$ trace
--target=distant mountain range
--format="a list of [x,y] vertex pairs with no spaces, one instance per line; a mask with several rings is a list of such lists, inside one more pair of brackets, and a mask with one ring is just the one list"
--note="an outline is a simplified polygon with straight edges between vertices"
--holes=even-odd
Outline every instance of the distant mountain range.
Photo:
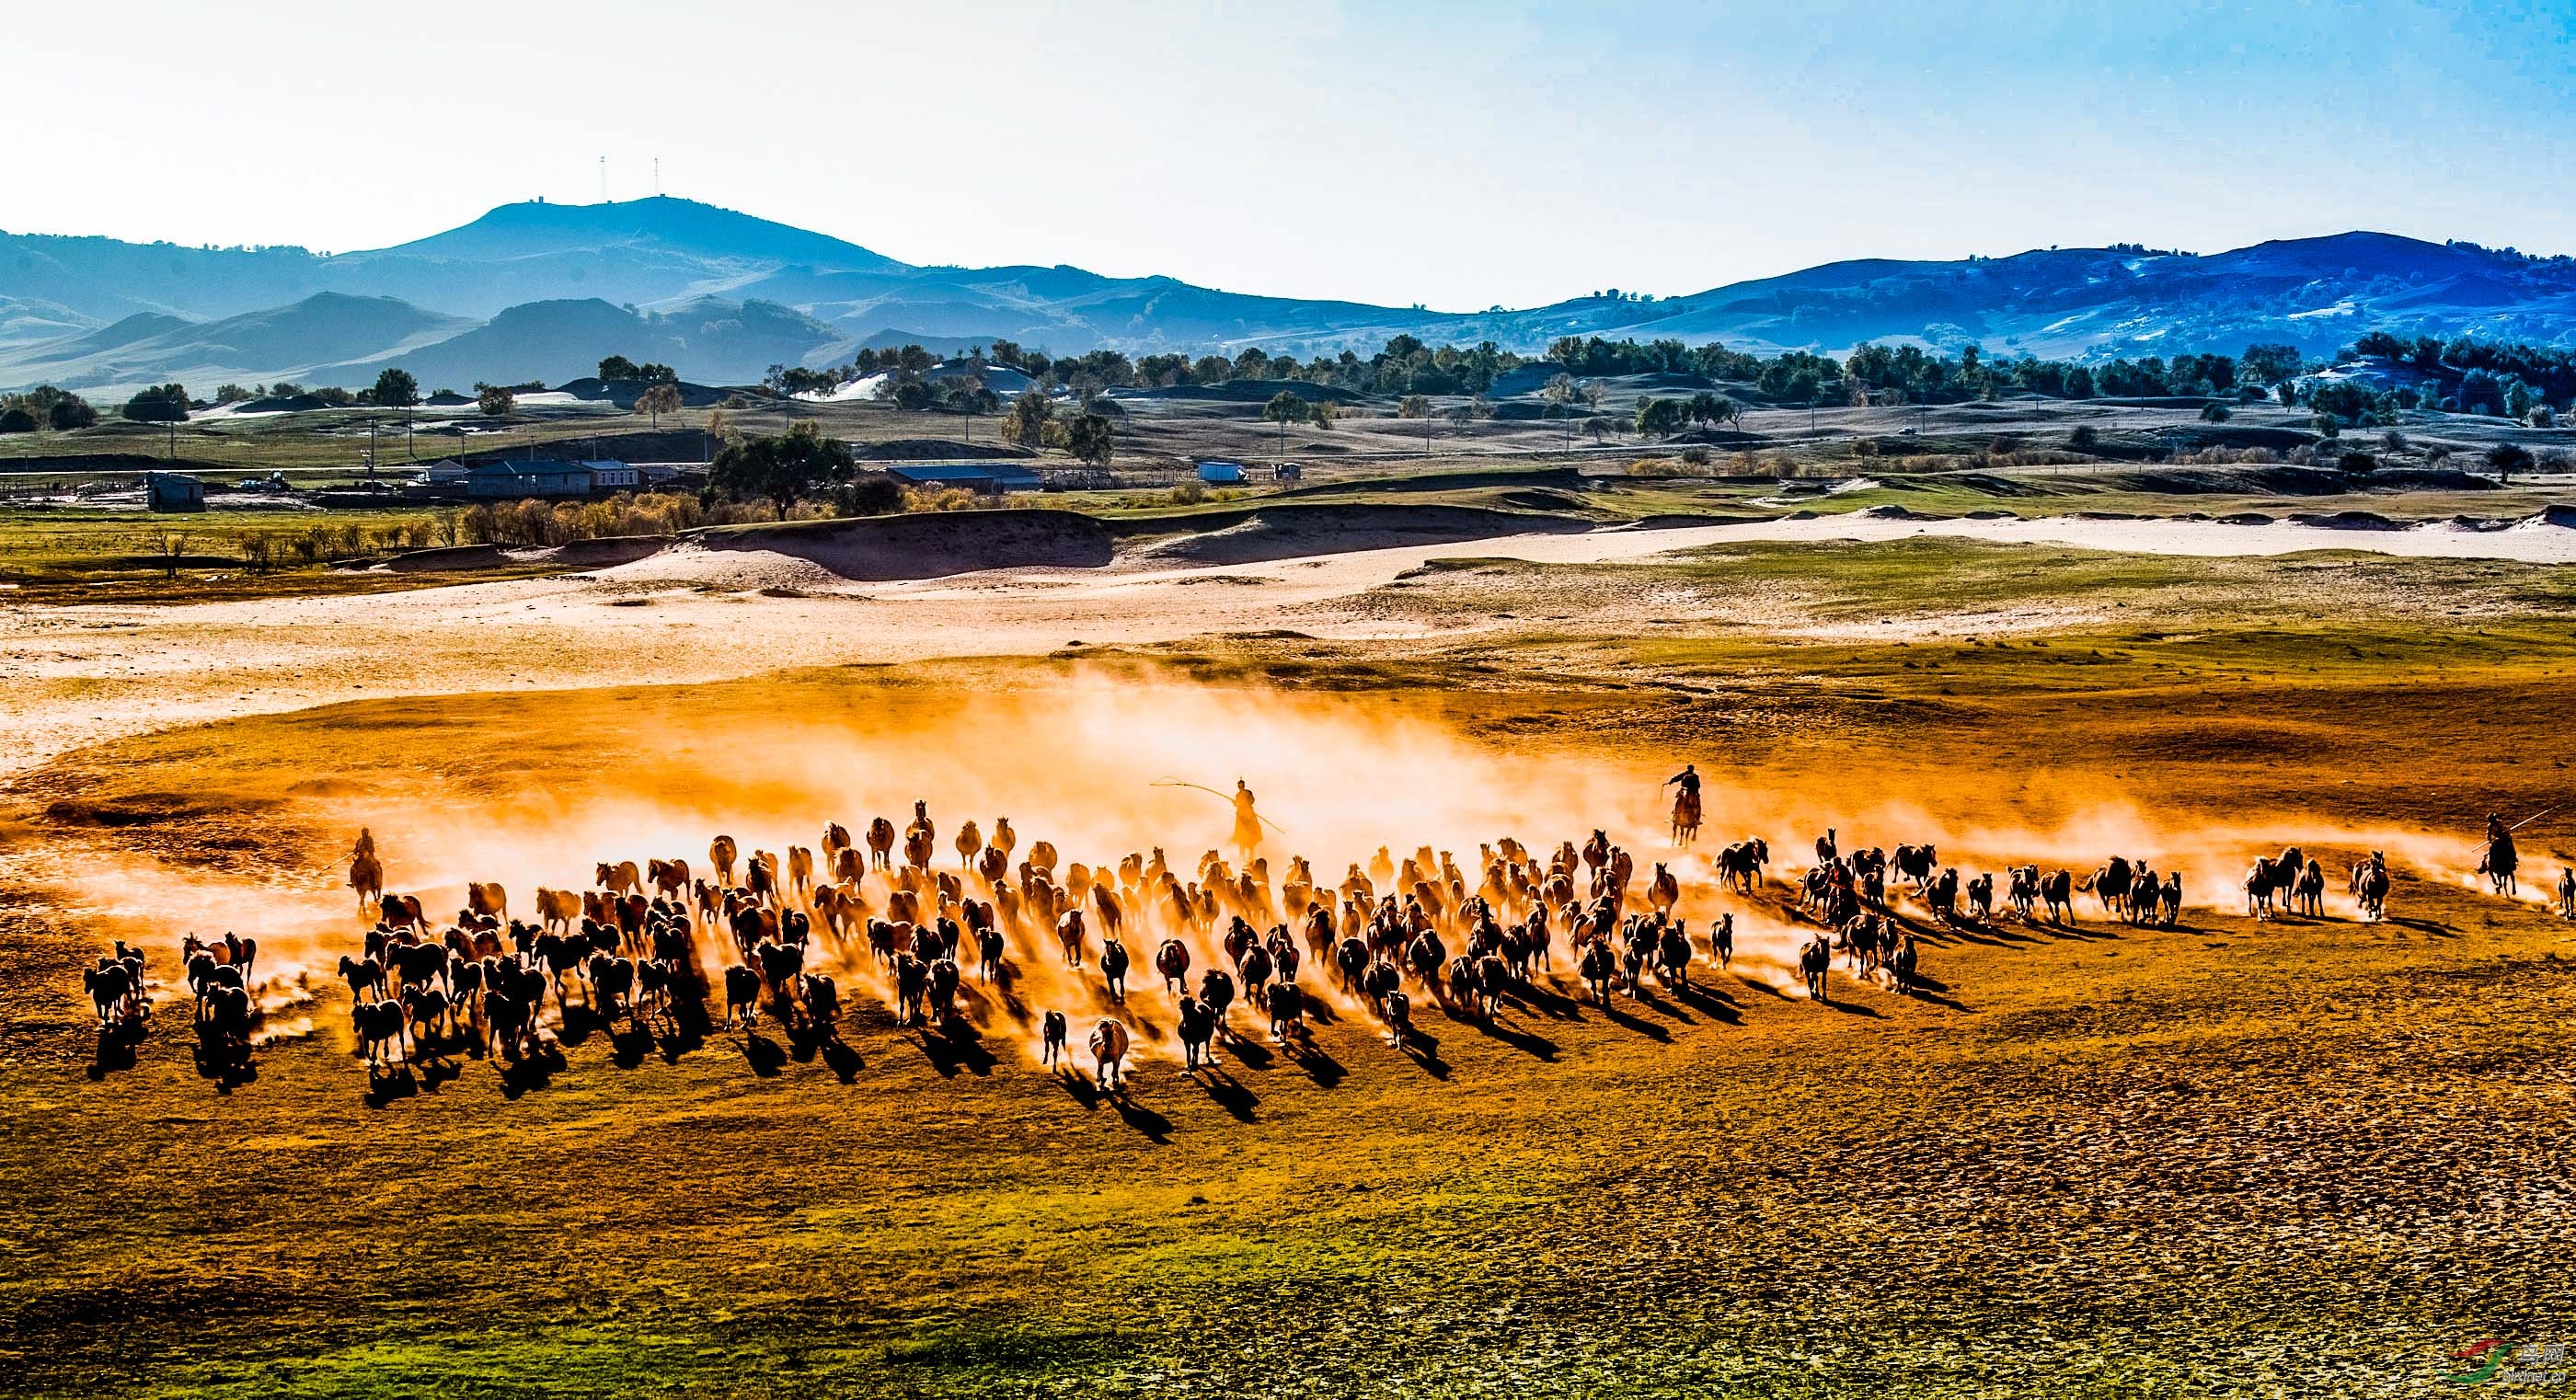
[[0,388],[50,382],[102,396],[174,379],[203,394],[225,380],[362,386],[390,363],[410,369],[427,388],[579,377],[610,353],[668,363],[695,382],[750,382],[774,362],[823,367],[862,347],[918,342],[941,350],[1003,338],[1062,354],[1107,346],[1129,351],[1369,352],[1394,334],[1536,352],[1561,335],[1721,341],[1740,350],[1838,352],[1862,341],[2089,360],[2239,348],[2279,340],[2325,354],[2371,329],[2551,342],[2576,338],[2576,261],[2360,232],[2272,243],[2206,256],[2128,248],[2052,250],[1951,262],[1856,260],[1671,298],[1588,297],[1537,308],[1461,314],[1215,291],[1162,277],[1112,278],[1066,267],[914,267],[835,238],[678,198],[591,205],[505,205],[462,227],[389,249],[324,256],[296,248],[208,249],[80,237],[0,234]]

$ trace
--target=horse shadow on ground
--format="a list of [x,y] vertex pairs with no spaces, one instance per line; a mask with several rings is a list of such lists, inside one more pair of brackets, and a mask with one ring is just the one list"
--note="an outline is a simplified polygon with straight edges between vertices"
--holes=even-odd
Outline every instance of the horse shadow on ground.
[[1447,1081],[1451,1074],[1451,1067],[1439,1054],[1441,1042],[1439,1037],[1415,1027],[1408,1030],[1400,1049],[1403,1059],[1415,1065],[1435,1081]]
[[787,1051],[768,1036],[756,1030],[745,1030],[735,1042],[756,1075],[766,1078],[779,1076],[788,1060]]
[[1292,1063],[1321,1088],[1330,1089],[1338,1087],[1348,1076],[1347,1068],[1313,1041],[1310,1035],[1300,1030],[1283,1043],[1282,1050]]
[[439,1051],[420,1057],[415,1062],[419,1077],[421,1092],[436,1093],[461,1076],[463,1068],[446,1048],[442,1047]]
[[809,1064],[819,1058],[844,1084],[853,1083],[859,1070],[866,1064],[860,1053],[843,1041],[834,1026],[827,1022],[808,1020],[789,1028],[791,1058],[801,1064]]
[[1542,985],[1534,978],[1520,982],[1511,992],[1511,1000],[1550,1020],[1581,1021],[1580,1001],[1550,986]]
[[1685,1025],[1695,1025],[1696,1021],[1686,1008],[1688,1004],[1680,995],[1675,984],[1641,983],[1638,994],[1632,999],[1654,1012]]
[[1087,1110],[1096,1111],[1104,1102],[1115,1110],[1122,1121],[1156,1145],[1168,1145],[1173,1124],[1164,1115],[1135,1101],[1124,1079],[1115,1090],[1103,1090],[1093,1077],[1067,1067],[1059,1067],[1054,1076],[1070,1097]]
[[1624,1029],[1663,1044],[1672,1043],[1672,1032],[1665,1027],[1621,1007],[1618,1001],[1627,994],[1615,990],[1608,1001],[1594,1004],[1607,1020]]
[[1238,1122],[1248,1124],[1258,1122],[1256,1109],[1260,1099],[1249,1088],[1219,1067],[1204,1065],[1190,1074],[1208,1097]]
[[[1546,1063],[1556,1063],[1560,1047],[1553,1041],[1534,1032],[1518,1029],[1497,1018],[1489,1020],[1443,1001],[1440,1005],[1442,1014],[1454,1023],[1467,1026],[1492,1039]],[[1656,1026],[1649,1033],[1660,1039],[1669,1040],[1669,1033]]]
[[940,1021],[935,1027],[923,1027],[913,1039],[933,1068],[944,1078],[954,1078],[963,1071],[981,1077],[990,1076],[997,1059],[983,1043],[979,1032],[967,1018],[951,1016]]
[[398,1100],[417,1096],[420,1092],[420,1086],[411,1066],[407,1063],[385,1068],[371,1065],[365,1102],[369,1108],[381,1109]]
[[1870,1019],[1885,1019],[1884,1013],[1869,1005],[1848,1000],[1825,1000],[1818,997],[1817,1004],[1842,1014]]
[[1967,1005],[1950,994],[1953,989],[1947,984],[1918,972],[1907,987],[1898,989],[1898,995],[1927,1001],[1951,1010],[1966,1012],[1970,1010]]
[[636,1069],[657,1051],[659,1043],[649,1027],[638,1018],[629,1018],[623,1024],[623,1029],[611,1029],[608,1033],[611,1050],[611,1063],[623,1070]]
[[515,1100],[532,1091],[550,1087],[553,1075],[565,1067],[566,1062],[559,1049],[548,1044],[535,1054],[505,1059],[501,1069],[501,1084],[505,1099]]
[[238,1087],[258,1080],[259,1071],[247,1048],[226,1037],[209,1022],[199,1025],[191,1056],[199,1076],[212,1082],[220,1094],[228,1094]]
[[1702,1015],[1726,1025],[1741,1025],[1743,1017],[1733,1004],[1733,999],[1720,990],[1695,982],[1683,982],[1671,990],[1675,999]]
[[1270,1049],[1258,1041],[1240,1037],[1228,1029],[1221,1029],[1220,1033],[1226,1048],[1232,1052],[1236,1061],[1254,1071],[1267,1071],[1276,1063],[1276,1057]]
[[133,1070],[138,1062],[138,1049],[145,1037],[145,1023],[138,1017],[99,1027],[93,1059],[86,1068],[87,1077],[94,1081],[103,1080],[108,1074]]
[[1173,1124],[1166,1116],[1135,1101],[1123,1083],[1121,1087],[1110,1094],[1108,1100],[1123,1122],[1157,1146],[1168,1145]]

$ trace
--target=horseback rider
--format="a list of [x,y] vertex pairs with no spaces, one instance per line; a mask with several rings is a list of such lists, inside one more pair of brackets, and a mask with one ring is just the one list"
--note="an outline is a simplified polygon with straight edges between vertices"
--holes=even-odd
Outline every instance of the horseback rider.
[[1678,788],[1673,814],[1676,832],[1696,831],[1702,811],[1700,793],[1701,777],[1696,772],[1694,764],[1686,763],[1683,770],[1666,781],[1662,786]]
[[1248,864],[1261,845],[1262,820],[1255,809],[1255,797],[1244,779],[1239,778],[1236,789],[1231,799],[1234,807],[1233,843],[1241,851],[1243,863]]
[[2511,827],[2506,824],[2500,814],[2491,813],[2487,820],[2486,836],[2491,866],[2501,867],[2511,863],[2515,852]]

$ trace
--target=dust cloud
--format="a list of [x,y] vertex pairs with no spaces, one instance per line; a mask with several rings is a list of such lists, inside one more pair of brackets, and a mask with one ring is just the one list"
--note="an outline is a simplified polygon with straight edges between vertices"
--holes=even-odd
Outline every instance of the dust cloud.
[[[1343,696],[1178,684],[1102,670],[1042,691],[965,692],[818,718],[783,711],[676,734],[605,734],[589,762],[504,801],[433,788],[394,799],[308,799],[304,821],[347,840],[364,824],[380,845],[387,890],[417,895],[438,926],[454,920],[469,880],[501,883],[512,916],[534,922],[537,888],[590,889],[596,863],[678,858],[705,877],[711,837],[730,834],[744,855],[818,846],[826,823],[840,821],[861,841],[873,816],[902,827],[920,799],[937,825],[936,869],[962,869],[953,837],[968,818],[988,837],[1001,817],[1018,833],[1017,861],[1040,839],[1095,870],[1156,848],[1185,881],[1214,850],[1232,862],[1230,804],[1218,793],[1245,779],[1276,827],[1264,848],[1275,885],[1298,853],[1325,890],[1386,848],[1397,862],[1421,847],[1454,853],[1472,888],[1482,847],[1513,836],[1539,858],[1600,828],[1637,858],[1630,909],[1659,860],[1683,885],[1680,908],[1708,958],[1706,928],[1720,913],[1736,917],[1737,968],[1792,991],[1797,950],[1816,930],[1787,907],[1816,836],[1832,828],[1843,851],[1930,841],[1963,878],[2027,862],[2084,876],[2114,853],[2184,874],[2187,907],[2242,913],[2246,862],[2294,844],[2327,862],[2330,908],[2347,910],[2341,860],[2382,849],[2395,866],[2446,881],[2473,877],[2474,843],[2427,833],[2273,819],[2181,826],[2159,820],[2129,793],[2030,777],[1999,797],[1995,774],[1940,779],[1913,796],[1888,792],[1888,780],[1821,769],[1794,788],[1748,782],[1703,764],[1705,819],[1696,850],[1671,849],[1667,778],[1682,763],[1501,752],[1383,695]],[[176,982],[178,937],[236,930],[261,940],[260,1002],[279,1026],[310,1025],[317,989],[338,987],[337,963],[371,922],[331,867],[294,884],[256,882],[124,856],[66,873],[79,916],[148,934],[158,977]],[[1096,930],[1076,968],[1043,928],[1013,934],[1008,982],[982,988],[968,960],[961,1001],[979,1028],[1036,1060],[1038,1013],[1065,1010],[1077,1052],[1092,1018],[1117,1014],[1137,1029],[1139,1053],[1169,1055],[1173,1005],[1151,963],[1164,930],[1128,928],[1128,1003],[1113,1005],[1101,988]],[[817,923],[818,956],[849,997],[891,1000],[892,991],[856,933],[834,949]],[[1757,897],[1720,892],[1712,860],[1723,845],[1759,835],[1774,861]],[[1309,962],[1300,980],[1347,1017],[1365,1010],[1338,992],[1336,970]],[[700,957],[711,972],[733,955],[722,929],[701,929]],[[1220,956],[1209,940],[1191,939],[1191,983]],[[863,887],[871,911],[883,911],[887,884],[875,875]],[[1554,977],[1573,981],[1559,929]],[[2099,919],[2099,905],[2078,894],[2079,917]]]

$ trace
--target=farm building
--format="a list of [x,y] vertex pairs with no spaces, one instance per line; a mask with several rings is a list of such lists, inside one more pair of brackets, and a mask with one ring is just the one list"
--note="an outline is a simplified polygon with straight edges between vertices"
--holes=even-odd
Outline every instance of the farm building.
[[949,463],[915,463],[890,466],[887,473],[908,486],[970,490],[982,494],[999,494],[1040,490],[1041,479],[1036,471],[1013,462],[988,461]]
[[148,507],[153,512],[192,512],[205,510],[204,486],[197,478],[183,474],[155,472],[146,475],[146,496]]
[[639,468],[624,462],[602,459],[577,463],[590,471],[591,491],[602,492],[636,489],[643,482]]
[[583,463],[546,460],[519,460],[482,463],[471,468],[466,479],[469,496],[479,499],[559,498],[588,496],[592,489],[591,469]]
[[1244,469],[1239,463],[1223,460],[1202,460],[1197,465],[1197,475],[1203,483],[1214,485],[1230,485],[1241,484],[1245,479]]

